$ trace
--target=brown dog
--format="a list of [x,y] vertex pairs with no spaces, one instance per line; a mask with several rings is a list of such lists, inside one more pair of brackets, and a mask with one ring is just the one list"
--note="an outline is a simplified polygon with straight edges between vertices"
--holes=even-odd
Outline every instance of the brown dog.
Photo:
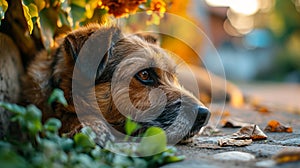
[[[143,127],[138,131],[142,131],[151,126],[157,126],[162,128],[166,131],[169,142],[176,142],[180,140],[187,140],[196,134],[202,126],[206,124],[210,114],[207,108],[202,105],[199,100],[181,86],[178,81],[175,71],[175,65],[172,61],[168,53],[158,46],[152,38],[135,35],[127,36],[123,35],[119,29],[113,26],[103,27],[96,25],[92,25],[69,33],[53,50],[50,57],[45,50],[37,55],[35,59],[28,68],[26,77],[23,80],[23,97],[26,102],[35,104],[43,110],[43,119],[44,121],[50,117],[55,117],[61,120],[63,124],[61,129],[61,133],[74,133],[84,126],[90,126],[97,135],[96,142],[101,145],[104,145],[106,141],[114,138],[113,132],[124,132],[124,124],[128,116],[140,124]],[[65,107],[59,104],[55,104],[50,107],[47,103],[47,99],[54,88],[59,88],[63,90],[69,105]]]

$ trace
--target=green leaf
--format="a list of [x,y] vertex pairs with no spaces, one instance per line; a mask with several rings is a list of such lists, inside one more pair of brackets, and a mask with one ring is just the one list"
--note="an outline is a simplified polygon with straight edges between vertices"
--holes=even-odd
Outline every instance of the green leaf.
[[8,6],[8,4],[6,0],[0,0],[0,26],[1,24],[1,20],[4,19],[6,10],[7,10]]
[[24,117],[24,118],[26,122],[26,126],[30,134],[33,135],[37,134],[42,128],[41,118],[42,114],[40,110],[35,106],[34,105],[30,105],[25,109],[27,109],[26,113]]
[[34,3],[34,0],[22,0],[22,3],[27,6],[32,3]]
[[85,8],[86,3],[85,0],[72,0],[72,3],[70,4],[75,5],[79,7],[84,8]]
[[98,0],[88,0],[85,6],[86,12],[87,19],[88,17],[89,19],[93,17],[95,9],[97,8],[98,4]]
[[51,118],[49,119],[48,119],[44,125],[44,129],[53,133],[59,132],[58,131],[61,127],[61,121],[55,118]]
[[64,96],[64,92],[60,89],[55,88],[51,94],[48,100],[48,104],[50,105],[54,102],[56,102],[60,103],[66,107],[68,105],[66,100]]
[[185,159],[185,156],[181,155],[179,156],[170,156],[166,157],[165,162],[166,163],[172,163],[181,161]]
[[38,9],[36,5],[32,3],[28,5],[29,12],[31,16],[31,18],[38,17]]
[[29,32],[31,34],[34,27],[33,19],[34,21],[38,16],[38,10],[37,6],[33,3],[32,2],[34,1],[28,0],[22,0],[22,5],[24,16],[26,20]]
[[129,136],[133,134],[131,133],[133,133],[140,128],[141,128],[141,126],[135,122],[133,121],[129,118],[126,119],[125,127],[126,135],[130,135]]
[[13,104],[5,102],[1,102],[0,100],[0,107],[1,107],[15,114],[24,115],[26,111],[26,108],[18,105],[17,104]]
[[45,8],[46,4],[45,0],[33,0],[35,5],[37,6],[39,11],[40,11]]
[[73,22],[72,25],[74,28],[77,24],[78,25],[79,22],[85,18],[85,13],[86,11],[84,7],[78,6],[75,4],[71,4],[71,17]]
[[151,127],[147,129],[140,143],[138,148],[138,152],[144,156],[148,156],[160,153],[166,150],[167,142],[167,138],[165,133],[162,128],[156,127]]
[[132,163],[131,159],[123,155],[115,155],[114,159],[113,160],[113,165],[111,166],[116,167],[131,167]]
[[28,107],[27,105],[26,112],[25,116],[28,121],[39,121],[41,120],[42,112],[34,105],[29,105]]
[[151,3],[152,0],[147,0],[146,4],[144,4],[148,7],[150,7]]
[[67,17],[65,13],[61,11],[58,13],[58,22],[57,23],[58,27],[63,27],[61,26],[65,25],[69,27],[70,27],[70,22],[69,22]]
[[95,148],[91,151],[91,155],[95,158],[100,158],[103,154],[101,148],[99,146],[95,146]]
[[74,143],[72,139],[66,138],[68,139],[63,139],[59,142],[61,146],[64,151],[69,151],[73,149],[73,147]]
[[58,13],[52,8],[43,8],[45,9],[41,10],[39,14],[40,18],[39,27],[41,31],[42,37],[42,41],[47,51],[49,51],[52,46],[54,46],[54,42],[53,38],[54,36],[55,30],[57,26]]
[[76,145],[77,146],[83,148],[91,148],[95,147],[95,142],[87,135],[83,133],[77,133],[74,137],[74,141]]
[[26,161],[21,157],[14,151],[11,149],[13,149],[10,144],[6,142],[1,142],[0,140],[0,159],[1,167],[8,168],[12,168],[16,167],[21,168],[26,168],[27,166]]

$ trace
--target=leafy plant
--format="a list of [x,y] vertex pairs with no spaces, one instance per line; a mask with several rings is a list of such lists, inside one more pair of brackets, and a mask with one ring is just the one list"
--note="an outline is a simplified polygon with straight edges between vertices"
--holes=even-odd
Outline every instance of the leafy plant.
[[[96,135],[89,127],[85,127],[72,138],[59,135],[58,131],[62,125],[59,119],[51,118],[42,124],[41,120],[42,114],[40,110],[33,105],[24,107],[14,104],[0,102],[0,106],[9,111],[13,114],[12,121],[15,121],[20,127],[22,131],[17,134],[21,133],[30,138],[24,140],[11,138],[8,136],[0,141],[0,163],[1,167],[94,167],[150,167],[162,165],[168,163],[184,160],[184,156],[177,156],[176,148],[172,147],[167,147],[166,136],[162,129],[155,127],[149,127],[137,148],[128,148],[128,146],[120,144],[110,144],[124,154],[114,153],[106,149],[100,148],[94,141]],[[50,104],[57,100],[64,102],[63,92],[59,90],[55,90],[49,100]],[[128,120],[126,125],[127,133],[131,133],[139,128],[138,124]],[[147,156],[143,156],[152,153],[158,154]],[[159,143],[157,140],[158,135]],[[153,136],[156,138],[150,138]]]
[[[21,2],[21,7],[23,11],[19,14],[24,18],[27,25],[27,33],[32,34],[34,30],[41,33],[40,37],[44,46],[48,50],[54,46],[54,37],[62,31],[66,29],[69,30],[91,23],[97,22],[98,23],[104,23],[107,19],[109,15],[113,15],[115,17],[121,17],[136,13],[138,11],[146,11],[149,15],[149,23],[158,23],[166,10],[166,3],[162,0],[127,0],[123,1],[105,0],[10,0],[10,5],[11,4],[16,4]],[[1,20],[5,18],[5,13],[9,7],[7,3],[9,0],[0,0],[0,26],[1,24]],[[37,33],[33,34],[34,38],[38,38]]]
[[53,102],[57,102],[65,106],[67,106],[68,105],[66,100],[64,96],[64,92],[61,90],[56,88],[56,89],[53,90],[51,95],[50,96],[48,100],[48,104],[52,104]]

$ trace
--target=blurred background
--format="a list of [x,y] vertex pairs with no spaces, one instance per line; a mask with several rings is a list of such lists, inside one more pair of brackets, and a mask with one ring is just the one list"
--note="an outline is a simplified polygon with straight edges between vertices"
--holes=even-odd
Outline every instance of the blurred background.
[[[259,81],[275,81],[300,83],[300,0],[249,0],[245,1],[237,0],[190,0],[189,13],[190,17],[195,18],[205,31],[219,52],[225,71],[227,78],[238,82]],[[207,63],[207,68],[217,74],[221,73],[220,68],[213,66],[217,58],[211,54],[211,48],[204,42],[202,50],[205,59]]]

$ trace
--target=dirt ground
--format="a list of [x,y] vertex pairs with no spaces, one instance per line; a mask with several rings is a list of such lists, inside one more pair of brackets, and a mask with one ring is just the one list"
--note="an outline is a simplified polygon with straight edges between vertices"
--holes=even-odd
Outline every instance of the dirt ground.
[[[277,164],[273,158],[281,151],[286,149],[298,151],[297,156],[300,157],[300,85],[292,84],[274,84],[244,84],[240,86],[247,98],[247,103],[242,107],[233,107],[229,105],[214,104],[211,109],[212,115],[209,123],[207,124],[220,130],[220,133],[215,135],[205,136],[202,135],[195,137],[194,142],[187,145],[177,145],[177,147],[186,157],[185,161],[164,166],[167,167],[245,167],[300,167],[300,161],[296,162],[290,162],[283,164]],[[283,124],[293,127],[293,133],[271,133],[263,131],[269,137],[265,140],[254,141],[249,145],[241,147],[232,146],[226,147],[220,147],[217,143],[219,139],[238,131],[241,128],[222,128],[222,120],[227,119],[228,118],[234,118],[246,123],[257,124],[262,131],[267,125],[270,120],[276,120]]]

